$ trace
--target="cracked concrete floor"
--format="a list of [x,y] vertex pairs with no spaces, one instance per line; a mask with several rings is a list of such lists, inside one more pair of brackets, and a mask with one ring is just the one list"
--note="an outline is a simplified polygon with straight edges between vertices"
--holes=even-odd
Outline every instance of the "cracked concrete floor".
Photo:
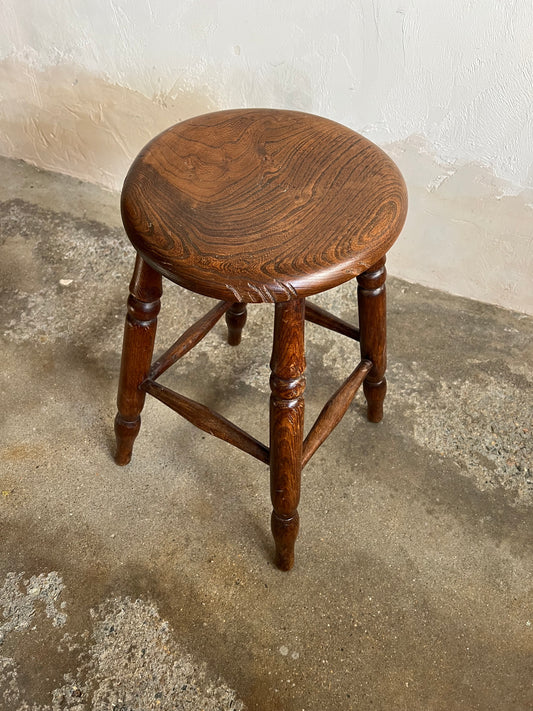
[[[361,394],[304,472],[296,567],[286,575],[272,567],[267,467],[199,431],[157,402],[148,399],[132,464],[120,469],[112,461],[112,425],[127,284],[134,259],[120,227],[117,196],[67,177],[49,174],[16,162],[0,160],[0,312],[2,341],[0,475],[0,707],[9,711],[62,709],[131,711],[192,709],[325,710],[524,710],[533,708],[532,420],[533,318],[389,279],[389,387],[385,421],[376,427],[364,420]],[[223,322],[165,378],[176,387],[220,410],[264,441],[267,436],[268,365],[273,315],[270,305],[252,306],[240,348],[225,346]],[[309,324],[306,337],[308,354],[307,423],[311,422],[338,383],[353,368],[353,343]],[[206,309],[210,301],[169,285],[164,296],[158,343],[159,351]],[[321,295],[318,301],[345,318],[354,318],[355,283]]]

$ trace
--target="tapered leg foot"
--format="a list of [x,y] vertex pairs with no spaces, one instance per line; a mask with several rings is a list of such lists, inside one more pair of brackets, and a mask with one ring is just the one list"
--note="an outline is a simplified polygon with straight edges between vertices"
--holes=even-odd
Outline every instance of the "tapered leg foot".
[[147,376],[150,368],[154,345],[161,293],[161,275],[144,262],[138,255],[131,283],[125,327],[117,402],[118,410],[115,420],[116,451],[115,462],[120,465],[126,465],[131,459],[133,445],[141,424],[140,414],[144,405],[145,394],[139,387]]
[[366,381],[363,384],[363,389],[367,404],[367,418],[370,422],[379,423],[383,417],[383,409],[384,401],[387,389],[387,383],[385,377],[377,383],[374,383]]
[[386,365],[386,292],[385,283],[386,279],[385,258],[382,259],[365,272],[357,277],[358,283],[358,299],[361,357],[372,362],[373,366],[363,384],[363,388],[367,403],[367,414],[368,420],[375,423],[380,422],[383,416],[383,405],[387,387],[385,375]]
[[299,527],[298,507],[300,492],[304,414],[305,365],[304,346],[304,299],[299,299],[276,304],[273,352],[271,361],[270,438],[270,462],[271,496],[273,507],[271,526],[276,548],[276,564],[281,570],[288,571],[294,565],[294,547]]
[[114,424],[114,429],[116,440],[116,444],[115,463],[121,466],[127,465],[131,460],[133,446],[135,439],[139,433],[141,422],[140,416],[134,421],[130,422],[123,419],[121,415],[117,413]]
[[226,313],[226,321],[228,328],[228,344],[234,346],[239,345],[241,341],[242,330],[246,322],[247,316],[247,307],[245,303],[234,303]]
[[276,548],[275,563],[278,568],[283,571],[288,571],[294,566],[294,548],[299,529],[299,516],[298,511],[289,519],[279,517],[273,510],[271,518],[271,526]]

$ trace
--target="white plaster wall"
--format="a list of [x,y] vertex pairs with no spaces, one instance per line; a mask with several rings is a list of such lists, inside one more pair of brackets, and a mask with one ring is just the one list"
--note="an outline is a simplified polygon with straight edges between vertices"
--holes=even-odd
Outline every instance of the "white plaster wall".
[[389,258],[391,272],[442,289],[533,313],[533,41],[533,3],[527,0],[344,0],[118,0],[5,0],[0,4],[0,152],[117,188],[133,155],[156,131],[189,115],[217,108],[258,105],[295,108],[327,115],[360,131],[389,150],[405,173],[411,196],[411,210],[406,229]]

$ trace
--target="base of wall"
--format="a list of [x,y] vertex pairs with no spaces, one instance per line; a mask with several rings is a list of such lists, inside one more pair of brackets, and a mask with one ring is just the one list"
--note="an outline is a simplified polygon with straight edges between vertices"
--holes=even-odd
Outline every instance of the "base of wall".
[[124,177],[134,157],[147,142],[165,128],[187,118],[217,109],[211,100],[200,91],[178,89],[172,94],[150,99],[138,92],[109,82],[78,67],[63,64],[46,68],[40,71],[29,65],[11,60],[4,60],[0,65],[0,85],[3,89],[0,104],[0,154],[12,158],[20,158],[39,167],[73,176],[115,190],[120,190]]
[[[533,270],[533,189],[516,192],[515,186],[495,177],[489,169],[473,164],[444,166],[424,139],[415,136],[384,147],[403,172],[409,190],[410,208],[404,231],[389,255],[388,272],[411,281],[533,315],[533,292],[531,281]],[[150,99],[138,92],[114,84],[73,66],[59,65],[39,71],[24,63],[8,60],[0,62],[0,83],[3,93],[0,109],[0,153],[7,157],[23,159],[39,167],[73,176],[118,191],[133,157],[158,132],[183,119],[218,108],[209,95],[209,91],[175,89],[172,94]]]
[[391,251],[388,263],[389,271],[408,280],[470,298],[533,314],[533,189],[522,190],[514,194],[513,185],[494,176],[491,170],[473,163],[443,166],[420,137],[412,137],[407,140],[384,147],[399,166],[408,186],[410,205],[406,224],[401,236]]

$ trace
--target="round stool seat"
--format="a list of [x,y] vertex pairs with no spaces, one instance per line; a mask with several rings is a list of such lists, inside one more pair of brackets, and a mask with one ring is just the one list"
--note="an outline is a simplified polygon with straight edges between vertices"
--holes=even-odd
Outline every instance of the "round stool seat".
[[167,278],[197,293],[232,302],[277,302],[312,295],[351,279],[375,264],[390,248],[404,224],[407,206],[406,188],[400,172],[384,152],[359,134],[330,120],[295,111],[260,109],[244,109],[217,112],[186,120],[161,133],[144,148],[134,162],[126,178],[122,195],[122,216],[129,238],[144,260]]

